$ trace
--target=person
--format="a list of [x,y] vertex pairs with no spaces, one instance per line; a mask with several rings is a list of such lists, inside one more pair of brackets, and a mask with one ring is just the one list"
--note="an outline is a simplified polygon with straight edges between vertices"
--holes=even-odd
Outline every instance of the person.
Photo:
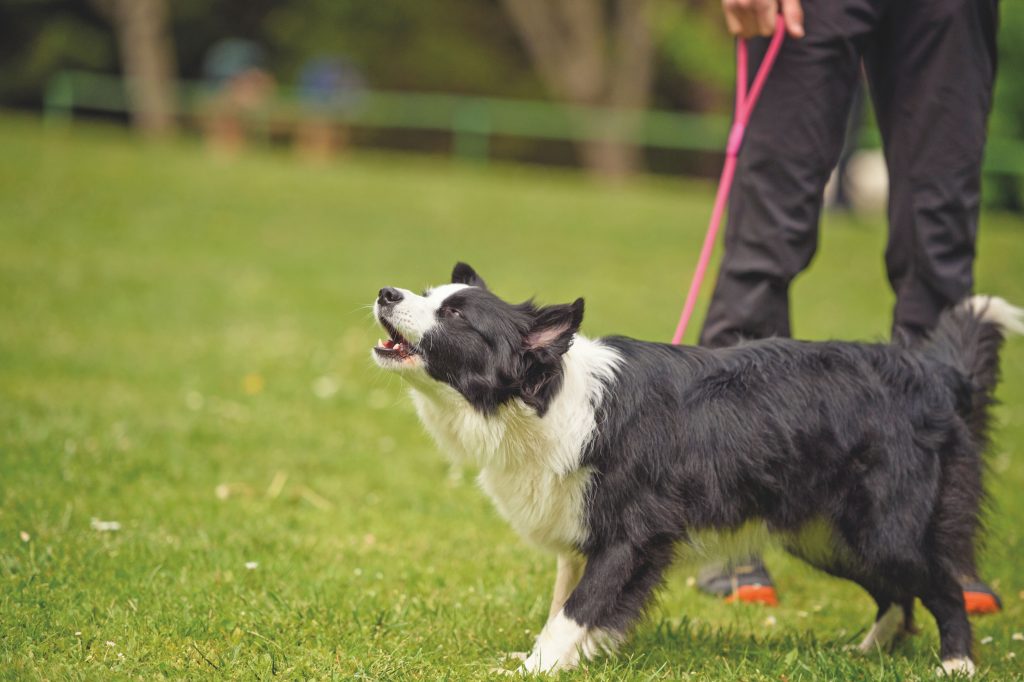
[[203,108],[202,125],[205,141],[210,150],[219,155],[231,157],[241,152],[247,141],[247,122],[267,112],[276,87],[275,78],[265,69],[266,51],[259,45],[246,39],[230,38],[215,43],[204,56],[202,71],[207,96]]
[[[699,343],[717,348],[743,339],[791,335],[788,287],[795,276],[808,266],[815,250],[824,187],[842,149],[847,120],[862,64],[870,86],[889,173],[889,236],[885,256],[888,278],[896,295],[892,330],[905,343],[925,336],[941,311],[971,293],[980,200],[980,175],[995,72],[999,0],[722,0],[728,30],[740,38],[750,38],[752,63],[764,54],[778,14],[782,14],[788,34],[746,132],[730,199],[723,258]],[[710,567],[697,580],[703,590],[733,599],[774,603],[778,597],[770,576],[759,556],[735,565]],[[976,576],[961,576],[969,613],[993,612],[1002,608],[997,594]]]

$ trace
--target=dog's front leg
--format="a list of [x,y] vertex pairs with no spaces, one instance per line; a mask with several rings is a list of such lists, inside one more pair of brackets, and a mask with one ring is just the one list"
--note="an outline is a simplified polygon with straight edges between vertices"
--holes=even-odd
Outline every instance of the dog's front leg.
[[[539,635],[532,650],[523,663],[521,670],[527,673],[538,673],[551,672],[577,666],[589,639],[588,629],[581,623],[566,615],[563,607],[551,618],[550,618]],[[585,657],[593,656],[595,650]]]
[[577,554],[571,553],[558,554],[557,561],[557,570],[550,609],[549,608],[548,620],[553,619],[562,608],[572,592],[579,583],[582,576],[585,564],[585,559]]
[[612,652],[623,638],[628,627],[639,614],[672,558],[672,542],[659,540],[641,546],[625,543],[610,546],[588,558],[580,581],[564,605],[548,622],[538,637],[533,649],[523,665],[523,671],[531,673],[549,672],[576,666],[583,659],[590,659],[602,652]]
[[[548,617],[548,623],[559,613],[572,592],[578,584],[582,576],[585,563],[585,559],[577,553],[562,553],[557,556],[557,570]],[[508,652],[504,657],[525,661],[529,656],[528,652]]]

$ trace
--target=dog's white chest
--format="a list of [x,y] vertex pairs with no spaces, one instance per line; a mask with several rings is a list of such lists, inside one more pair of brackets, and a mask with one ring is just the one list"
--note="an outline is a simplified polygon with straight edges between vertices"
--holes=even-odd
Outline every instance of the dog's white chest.
[[578,469],[566,475],[559,475],[552,471],[521,467],[501,468],[485,467],[480,473],[479,482],[484,491],[490,496],[499,512],[521,536],[533,544],[557,552],[574,551],[586,538],[585,501],[591,474],[587,469]]
[[565,356],[565,371],[561,390],[545,415],[540,416],[520,401],[510,401],[494,414],[486,416],[476,412],[452,387],[426,379],[413,383],[412,398],[422,422],[446,453],[458,462],[480,466],[479,483],[495,504],[499,512],[519,534],[533,544],[557,552],[574,551],[587,539],[586,498],[592,472],[582,465],[584,449],[597,430],[595,411],[621,359],[615,351],[578,335],[574,344]]
[[555,552],[575,550],[586,537],[585,514],[585,499],[591,471],[579,467],[582,437],[567,429],[556,429],[563,439],[552,438],[549,428],[540,428],[537,419],[529,415],[527,409],[511,406],[496,418],[486,418],[476,413],[459,398],[441,390],[430,395],[413,390],[413,400],[424,425],[449,455],[460,464],[476,463],[482,467],[477,481],[494,503],[498,511],[523,538],[533,544]]

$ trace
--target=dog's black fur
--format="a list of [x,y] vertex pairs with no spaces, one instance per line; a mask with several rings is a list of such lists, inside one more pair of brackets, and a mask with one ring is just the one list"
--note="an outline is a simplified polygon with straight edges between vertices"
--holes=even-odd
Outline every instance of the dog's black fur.
[[[895,604],[909,616],[918,597],[939,623],[942,660],[970,657],[971,635],[958,578],[975,574],[974,547],[983,499],[982,454],[988,439],[988,412],[997,378],[1002,329],[966,305],[946,311],[931,336],[915,344],[816,343],[777,339],[748,342],[725,349],[689,348],[616,337],[601,339],[623,358],[596,411],[597,428],[580,461],[594,472],[585,508],[587,539],[577,550],[588,559],[584,577],[565,605],[566,615],[588,628],[624,633],[642,610],[680,545],[702,530],[729,532],[752,520],[761,521],[791,550],[829,573],[858,582],[876,600],[879,617]],[[460,263],[452,280],[474,285],[446,299],[438,326],[420,341],[431,377],[455,387],[480,413],[491,414],[506,402],[520,398],[542,416],[561,385],[562,360],[582,320],[583,300],[563,306],[510,305],[489,292],[472,269]],[[808,553],[797,536],[814,523],[825,524],[829,546]]]
[[[566,613],[577,621],[621,632],[640,611],[673,556],[673,547],[694,531],[736,529],[749,519],[762,519],[774,534],[795,534],[815,520],[825,520],[837,544],[825,555],[804,556],[824,571],[858,582],[874,597],[881,616],[893,602],[908,609],[917,596],[936,617],[943,633],[942,659],[968,655],[971,641],[958,576],[974,575],[973,548],[982,494],[980,450],[985,440],[983,412],[995,380],[993,353],[965,357],[957,343],[970,337],[994,352],[1000,331],[965,314],[949,313],[931,341],[914,351],[889,345],[802,342],[776,338],[718,350],[652,344],[619,337],[603,340],[626,357],[626,365],[598,412],[601,428],[586,453],[585,464],[599,472],[589,506],[590,537],[581,551],[593,562],[609,564],[598,579],[584,580],[566,605]],[[610,609],[600,595],[619,595]],[[957,366],[939,359],[957,357]],[[795,541],[787,547],[800,554]]]

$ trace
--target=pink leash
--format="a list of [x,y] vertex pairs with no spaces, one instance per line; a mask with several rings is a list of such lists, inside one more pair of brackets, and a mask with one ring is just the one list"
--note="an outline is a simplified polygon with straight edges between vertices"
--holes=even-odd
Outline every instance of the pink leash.
[[779,15],[771,41],[750,89],[746,89],[748,78],[748,53],[746,41],[740,39],[737,43],[737,77],[734,121],[728,137],[725,159],[707,232],[679,322],[672,340],[673,345],[681,343],[696,303],[712,254],[733,181],[739,151],[741,147],[747,125],[785,37],[785,26],[783,17]]

